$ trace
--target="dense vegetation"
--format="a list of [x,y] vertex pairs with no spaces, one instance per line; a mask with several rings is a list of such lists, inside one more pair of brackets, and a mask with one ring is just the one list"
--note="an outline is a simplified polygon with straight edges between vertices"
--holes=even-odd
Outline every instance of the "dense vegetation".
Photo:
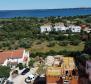
[[[31,49],[35,41],[37,45],[39,45],[46,41],[47,43],[47,45],[46,46],[50,48],[57,45],[55,44],[58,44],[60,46],[66,46],[71,45],[75,46],[79,45],[82,41],[84,41],[83,43],[88,40],[91,39],[91,34],[88,34],[82,31],[81,33],[74,33],[68,32],[66,36],[65,33],[61,32],[57,32],[53,31],[48,34],[44,33],[40,33],[40,26],[47,23],[51,23],[53,24],[57,22],[62,22],[66,25],[65,26],[69,24],[69,23],[77,25],[84,24],[89,25],[87,26],[91,27],[91,16],[89,15],[85,16],[80,16],[64,17],[47,17],[43,18],[29,17],[20,17],[0,19],[0,49],[6,50],[11,49],[16,49],[22,47],[20,48],[24,47],[22,48],[27,48]],[[84,36],[85,34],[85,38],[83,38]]]
[[85,41],[85,45],[84,52],[91,55],[91,40],[90,40],[86,42]]
[[2,77],[8,78],[10,74],[10,68],[6,66],[0,66],[0,78],[4,78]]

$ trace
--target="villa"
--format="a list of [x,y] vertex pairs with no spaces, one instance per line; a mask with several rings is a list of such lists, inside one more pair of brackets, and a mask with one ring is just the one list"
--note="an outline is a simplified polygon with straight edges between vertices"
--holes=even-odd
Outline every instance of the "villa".
[[70,25],[68,28],[73,32],[75,33],[76,32],[81,32],[81,27],[80,26]]
[[52,31],[52,25],[48,24],[46,24],[40,27],[41,33],[45,32],[49,32]]
[[64,23],[55,23],[54,29],[56,30],[54,31],[60,31],[65,32],[66,31],[66,27],[65,27]]
[[45,32],[49,32],[53,30],[58,31],[66,32],[66,30],[72,30],[70,31],[74,33],[79,32],[77,33],[81,32],[81,28],[82,30],[81,26],[77,26],[73,25],[72,24],[66,27],[64,24],[65,23],[55,23],[54,26],[50,24],[47,24],[43,25],[40,27],[41,33]]
[[26,50],[22,48],[17,50],[12,50],[0,52],[0,65],[7,66],[11,66],[11,67],[15,66],[20,63],[27,64],[28,64],[29,58],[29,51],[26,51]]

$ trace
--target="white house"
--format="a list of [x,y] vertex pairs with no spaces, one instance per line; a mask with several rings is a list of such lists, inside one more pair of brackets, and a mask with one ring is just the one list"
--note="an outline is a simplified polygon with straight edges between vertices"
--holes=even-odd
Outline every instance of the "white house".
[[52,31],[52,25],[44,25],[40,27],[41,33],[46,32],[48,32]]
[[76,32],[81,32],[81,26],[70,25],[66,27],[64,24],[65,23],[55,23],[53,27],[51,24],[46,24],[40,27],[41,33],[45,32],[49,32],[53,30],[54,28],[55,31],[59,31],[66,32],[66,30],[70,30],[75,33]]
[[66,31],[66,26],[65,28],[64,23],[56,23],[54,27],[55,31]]
[[89,76],[89,80],[91,81],[91,60],[87,61],[86,62],[86,72]]
[[22,48],[17,50],[12,50],[8,51],[0,52],[0,64],[4,66],[9,66],[7,65],[11,66],[15,66],[20,63],[27,64],[28,64],[29,58],[29,51],[26,51],[26,50]]
[[72,32],[81,32],[81,27],[80,26],[70,25],[69,28]]

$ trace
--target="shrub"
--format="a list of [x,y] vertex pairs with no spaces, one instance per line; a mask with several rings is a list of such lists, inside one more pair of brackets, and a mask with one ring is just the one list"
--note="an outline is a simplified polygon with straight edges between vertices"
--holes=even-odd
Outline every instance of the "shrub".
[[67,41],[62,41],[58,43],[60,46],[67,46],[69,42]]
[[51,47],[55,46],[55,42],[51,42],[46,46]]
[[29,64],[30,68],[31,66],[32,68],[35,61],[33,58],[30,58]]
[[43,43],[41,42],[43,41],[40,41],[36,42],[36,45]]
[[87,41],[85,43],[84,52],[91,55],[91,40]]
[[0,78],[4,77],[8,78],[6,77],[9,77],[10,69],[10,67],[4,66],[0,66]]
[[45,54],[41,52],[38,52],[34,55],[39,56],[43,56]]
[[53,50],[50,50],[50,51],[45,54],[47,55],[57,55],[57,52]]
[[60,34],[56,36],[55,40],[61,41],[69,39],[68,38],[68,37],[64,35]]
[[74,40],[76,41],[71,41],[70,44],[75,46],[80,45],[78,44],[82,41],[78,40]]
[[16,66],[19,67],[20,71],[21,70],[24,68],[22,63],[20,63]]

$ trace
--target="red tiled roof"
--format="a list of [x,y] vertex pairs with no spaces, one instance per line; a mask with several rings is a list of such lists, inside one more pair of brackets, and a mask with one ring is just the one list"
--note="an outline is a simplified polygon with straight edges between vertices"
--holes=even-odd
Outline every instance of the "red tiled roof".
[[22,58],[24,49],[22,48],[21,48],[17,50],[12,50],[1,52],[0,53],[0,64],[2,64],[6,59],[13,58]]
[[85,29],[87,26],[88,25],[80,25],[82,29]]

